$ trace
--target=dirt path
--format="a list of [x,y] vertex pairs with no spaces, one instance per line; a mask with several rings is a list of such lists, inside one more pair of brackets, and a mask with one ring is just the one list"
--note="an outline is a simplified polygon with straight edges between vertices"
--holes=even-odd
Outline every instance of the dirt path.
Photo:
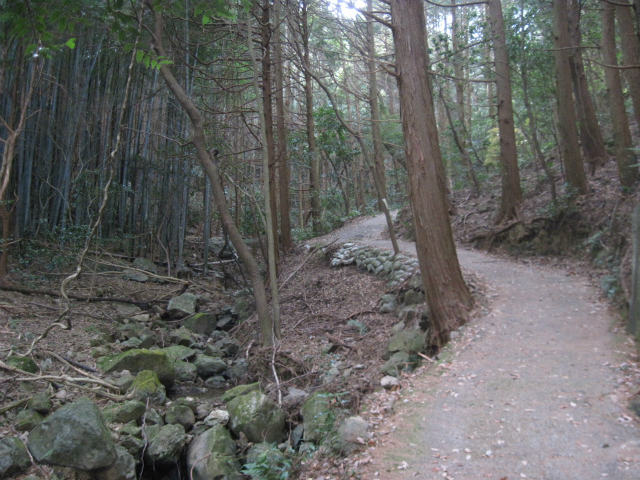
[[[461,249],[459,255],[463,268],[481,276],[489,286],[492,299],[490,311],[482,317],[474,319],[440,356],[445,362],[422,371],[383,428],[391,433],[381,436],[381,444],[365,453],[373,458],[362,479],[493,479],[498,480],[524,478],[545,480],[640,479],[640,428],[625,408],[629,391],[629,371],[637,372],[637,368],[628,362],[633,348],[624,336],[611,333],[615,320],[587,280],[558,269],[526,265],[478,252]],[[390,248],[390,243],[380,237],[385,222],[380,216],[356,222],[335,233],[331,237]],[[414,245],[403,241],[402,250],[415,254]],[[638,377],[632,379],[637,390]]]

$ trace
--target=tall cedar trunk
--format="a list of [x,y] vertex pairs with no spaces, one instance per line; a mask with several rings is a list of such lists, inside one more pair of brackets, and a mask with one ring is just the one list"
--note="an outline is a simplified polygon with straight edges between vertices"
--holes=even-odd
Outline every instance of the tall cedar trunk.
[[[373,171],[374,179],[379,196],[379,208],[382,212],[384,208],[382,203],[387,197],[387,192],[382,139],[380,129],[380,110],[378,100],[378,94],[374,29],[374,20],[368,16],[367,21],[366,37],[367,45],[368,93],[368,100],[370,109],[373,146]],[[367,11],[371,13],[373,10],[373,4],[372,0],[367,0]]]
[[[454,68],[456,99],[455,107],[456,116],[457,130],[455,126],[444,97],[442,98],[443,106],[446,110],[447,117],[457,146],[460,152],[470,180],[472,184],[472,192],[474,196],[478,196],[480,189],[479,182],[475,173],[469,152],[466,131],[467,133],[467,119],[465,115],[465,97],[463,63],[465,59],[460,57],[460,36],[462,33],[460,28],[459,21],[455,7],[452,10],[452,42],[453,50],[456,54],[456,58],[454,58]],[[459,129],[464,134],[458,135],[457,129]],[[452,0],[452,4],[456,4],[456,0]]]
[[572,87],[570,58],[571,52],[568,25],[568,0],[553,0],[554,40],[554,53],[557,82],[556,93],[557,97],[558,117],[557,127],[559,136],[559,144],[566,181],[579,195],[587,192],[587,186],[583,162],[580,153],[578,141],[577,122],[572,91]]
[[320,174],[320,164],[315,137],[315,130],[313,114],[313,82],[311,72],[311,68],[309,44],[310,35],[308,21],[308,0],[303,0],[301,7],[302,34],[305,90],[306,119],[308,150],[311,164],[310,177],[311,211],[312,225],[313,233],[317,235],[321,233]]
[[[608,100],[613,128],[615,145],[615,153],[619,176],[621,184],[625,186],[632,186],[637,177],[637,167],[635,167],[635,156],[632,150],[633,146],[622,91],[622,84],[619,70],[615,68],[605,68],[605,80],[607,88]],[[617,66],[615,38],[615,6],[607,2],[602,2],[602,48],[603,60],[606,65]]]
[[472,299],[461,274],[449,219],[446,196],[445,177],[435,121],[431,88],[427,73],[429,67],[426,50],[426,33],[423,0],[391,0],[391,8],[394,42],[396,50],[396,64],[409,184],[410,197],[416,232],[416,246],[433,327],[433,341],[443,345],[449,337],[449,332],[466,321]]
[[[211,182],[213,198],[219,212],[222,223],[231,241],[246,269],[250,280],[252,284],[258,317],[261,329],[263,343],[270,346],[273,342],[273,333],[274,329],[273,320],[270,314],[266,294],[265,286],[256,260],[244,241],[229,211],[219,171],[215,160],[207,149],[203,118],[199,110],[175,77],[168,65],[160,65],[159,70],[166,84],[189,117],[192,127],[192,142],[196,149],[198,160]],[[161,14],[156,11],[154,15],[153,41],[152,48],[156,53],[164,58],[169,58],[162,44],[162,37],[163,31]],[[146,0],[147,7],[153,11],[151,0]]]
[[[623,54],[623,64],[629,66],[633,65],[637,66],[640,65],[640,42],[637,36],[634,28],[633,13],[631,6],[616,6],[616,15],[618,19],[618,24],[620,32],[621,45]],[[636,124],[640,127],[640,68],[628,68],[624,72],[632,102]]]
[[489,0],[488,5],[489,18],[491,25],[496,76],[498,123],[499,128],[502,189],[500,209],[495,220],[497,223],[518,217],[520,206],[522,202],[522,194],[518,164],[513,116],[512,98],[509,63],[504,27],[502,8],[500,0]]
[[[265,0],[262,6],[261,29],[262,53],[262,107],[264,114],[264,123],[266,147],[265,151],[268,155],[268,171],[270,188],[269,189],[269,197],[270,209],[273,215],[277,216],[277,166],[274,137],[273,120],[273,115],[271,61],[271,36],[270,13],[271,6],[269,0]],[[278,239],[277,220],[272,223],[272,232],[273,238]],[[278,260],[278,248],[275,248],[276,264]]]
[[289,187],[290,179],[290,170],[287,147],[287,136],[284,95],[284,68],[282,54],[282,46],[283,38],[281,30],[281,0],[274,0],[275,23],[273,49],[274,47],[275,81],[276,113],[277,133],[277,175],[279,183],[278,189],[279,199],[280,243],[281,249],[285,252],[289,252],[293,247],[291,232]]
[[592,97],[588,88],[581,46],[582,38],[580,27],[581,3],[577,0],[570,0],[570,8],[568,15],[571,41],[574,47],[571,51],[570,60],[576,109],[578,120],[580,139],[586,162],[590,167],[591,174],[606,161],[606,152],[603,137],[595,113]]

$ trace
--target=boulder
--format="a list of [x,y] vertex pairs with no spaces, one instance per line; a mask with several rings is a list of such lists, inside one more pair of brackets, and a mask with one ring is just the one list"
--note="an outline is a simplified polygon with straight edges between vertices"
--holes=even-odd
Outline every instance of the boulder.
[[426,346],[425,333],[418,329],[406,329],[398,332],[390,339],[387,349],[389,353],[399,352],[414,353],[421,352]]
[[387,390],[391,390],[396,389],[400,387],[400,383],[398,379],[394,376],[386,375],[380,380],[380,384],[383,388]]
[[23,357],[19,356],[11,355],[5,361],[9,366],[34,374],[38,372],[38,367],[34,360],[29,357]]
[[304,441],[319,443],[332,431],[335,419],[331,406],[332,395],[322,392],[316,392],[309,397],[304,403],[301,409],[301,414],[303,418],[304,432]]
[[94,473],[93,476],[96,480],[136,480],[136,462],[134,458],[125,447],[116,444],[116,459],[112,466]]
[[19,412],[16,417],[14,423],[16,430],[20,432],[25,432],[30,431],[38,425],[44,420],[44,417],[39,413],[34,410],[26,409]]
[[193,349],[186,346],[178,345],[172,345],[161,349],[162,352],[165,352],[170,359],[175,362],[178,361],[185,361],[195,356],[197,351]]
[[307,399],[309,395],[306,391],[293,387],[291,387],[288,392],[288,393],[282,400],[282,402],[285,407],[292,408],[296,407],[302,403],[303,401]]
[[186,442],[185,428],[178,424],[171,424],[161,427],[159,430],[151,439],[146,454],[147,459],[153,466],[167,466],[176,464],[179,461],[182,450]]
[[206,417],[203,421],[205,425],[212,426],[219,424],[224,426],[228,424],[230,417],[228,411],[220,409],[213,409]]
[[184,294],[171,298],[168,304],[167,310],[170,316],[174,318],[181,318],[195,313],[196,311],[198,297],[196,295],[189,293],[184,293]]
[[158,274],[158,269],[156,265],[152,260],[142,257],[138,257],[134,259],[133,264],[134,267],[154,274]]
[[229,336],[225,336],[214,343],[213,348],[223,353],[223,355],[231,357],[235,356],[238,352],[240,348],[240,344],[236,340]]
[[222,359],[202,354],[198,354],[194,362],[199,376],[205,379],[214,375],[219,374],[223,372],[227,369],[227,365]]
[[146,409],[146,405],[139,401],[135,400],[131,400],[120,404],[115,404],[105,408],[102,413],[104,418],[107,423],[128,423],[133,421],[137,422],[143,415]]
[[365,446],[369,436],[369,425],[361,416],[353,416],[345,419],[337,430],[337,438],[336,438],[338,450],[348,455]]
[[186,431],[190,430],[196,422],[195,415],[192,409],[186,405],[177,403],[174,403],[168,407],[165,416],[165,422],[168,424],[179,424],[183,426]]
[[243,478],[239,470],[239,466],[235,456],[236,446],[227,429],[222,424],[216,424],[196,437],[189,446],[187,454],[187,470],[192,473],[193,480],[208,480],[212,479],[227,480],[239,480]]
[[142,272],[137,270],[131,269],[125,269],[122,274],[122,278],[125,280],[134,281],[136,282],[145,283],[149,281],[149,276]]
[[26,448],[23,442],[18,437],[6,437],[1,439],[0,440],[0,478],[9,478],[20,473],[28,468],[31,464],[31,462]]
[[182,346],[189,347],[193,346],[197,341],[192,331],[184,327],[180,327],[180,328],[173,330],[169,333],[168,341],[173,344]]
[[63,406],[48,417],[29,434],[28,447],[36,462],[75,468],[81,470],[93,470],[112,466],[116,459],[116,451],[109,431],[97,406],[90,399],[82,398],[74,402]]
[[218,390],[223,389],[227,386],[228,383],[224,376],[219,375],[215,375],[206,379],[204,383],[206,388]]
[[228,403],[236,397],[242,395],[244,395],[253,391],[260,391],[260,385],[257,381],[255,383],[239,385],[226,391],[223,395],[222,400],[224,403]]
[[425,302],[425,296],[423,292],[418,290],[410,289],[405,292],[403,296],[403,303],[406,305],[412,305],[421,304]]
[[161,404],[165,402],[166,398],[166,391],[164,386],[160,381],[156,373],[151,370],[144,370],[139,372],[129,390],[131,397],[142,402],[149,400],[154,403]]
[[231,381],[238,382],[244,380],[248,375],[248,363],[246,359],[240,358],[232,363],[228,368],[225,374]]
[[175,378],[175,371],[173,365],[168,355],[162,350],[134,349],[114,355],[103,357],[97,360],[97,365],[103,372],[108,373],[116,371],[127,370],[134,374],[136,374],[144,370],[151,370],[155,372],[162,383],[167,386],[171,386],[174,382]]
[[230,415],[230,428],[237,434],[243,433],[250,442],[279,442],[285,437],[285,414],[278,406],[265,395],[259,391],[253,391],[243,395],[237,396],[226,404]]
[[206,335],[210,335],[215,330],[217,321],[216,315],[211,312],[200,312],[194,314],[183,320],[182,325],[194,333]]
[[174,367],[176,374],[176,378],[178,381],[185,382],[195,381],[197,377],[197,369],[195,365],[191,363],[184,361],[177,361],[174,363]]

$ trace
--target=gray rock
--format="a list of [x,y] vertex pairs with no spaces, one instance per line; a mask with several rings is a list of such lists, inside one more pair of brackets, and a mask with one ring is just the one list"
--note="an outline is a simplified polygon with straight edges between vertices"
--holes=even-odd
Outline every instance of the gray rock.
[[225,336],[219,340],[214,343],[213,347],[218,350],[222,352],[226,356],[230,356],[230,357],[234,356],[238,353],[240,346],[238,342],[234,339],[228,336]]
[[128,423],[134,421],[138,421],[143,415],[146,409],[146,405],[139,401],[132,400],[119,404],[111,405],[103,410],[103,417],[107,423]]
[[159,429],[158,433],[154,435],[149,444],[146,454],[147,460],[155,466],[167,466],[175,464],[178,462],[183,448],[186,442],[186,434],[183,426],[178,424],[172,424],[163,426]]
[[228,411],[220,409],[214,409],[208,414],[204,420],[204,423],[209,426],[213,426],[217,424],[223,425],[223,426],[228,424],[230,417]]
[[232,315],[228,314],[226,314],[218,317],[216,324],[217,329],[226,331],[231,329],[235,324],[236,323],[235,319]]
[[260,385],[257,381],[255,383],[239,385],[226,391],[223,395],[222,400],[224,403],[228,403],[236,397],[242,395],[244,395],[253,391],[260,391]]
[[197,351],[192,348],[186,346],[178,345],[171,345],[160,350],[166,353],[170,360],[174,361],[185,361],[195,356]]
[[224,389],[227,385],[227,381],[224,376],[219,375],[215,375],[206,379],[205,383],[205,387],[216,390]]
[[165,422],[168,424],[179,424],[183,426],[186,431],[190,430],[196,422],[194,411],[191,408],[183,404],[178,404],[174,403],[168,407],[165,416]]
[[167,308],[168,313],[174,318],[181,318],[195,313],[198,299],[196,295],[189,293],[184,293],[184,294],[171,298]]
[[143,402],[150,401],[153,403],[160,404],[166,402],[166,390],[164,386],[160,381],[156,373],[151,370],[144,370],[139,372],[129,390],[130,397]]
[[277,442],[282,440],[285,435],[285,414],[278,406],[265,395],[258,391],[253,391],[236,397],[227,403],[227,406],[230,417],[230,428],[237,434],[243,433],[250,442]]
[[381,370],[385,374],[391,376],[398,376],[401,371],[412,371],[418,363],[416,357],[406,352],[396,352],[386,361]]
[[119,437],[118,441],[119,445],[126,449],[134,458],[139,458],[141,453],[145,446],[145,441],[142,439],[132,435],[124,434]]
[[75,468],[82,470],[93,470],[111,466],[116,459],[116,451],[109,431],[106,427],[99,409],[93,402],[83,398],[62,407],[48,417],[29,434],[28,447],[36,462]]
[[156,265],[152,260],[142,257],[136,257],[133,262],[133,266],[139,269],[147,271],[157,275],[158,269]]
[[387,376],[382,377],[380,384],[384,389],[389,390],[397,388],[401,385],[399,381],[396,377],[387,375]]
[[52,408],[52,404],[50,396],[45,392],[39,392],[30,399],[28,403],[28,407],[33,410],[39,413],[44,414],[48,414]]
[[382,296],[380,300],[381,304],[380,311],[382,313],[389,313],[394,311],[397,307],[397,299],[395,295],[391,294],[387,294]]
[[187,470],[192,473],[192,480],[239,480],[243,478],[239,470],[239,466],[235,456],[236,446],[229,433],[224,426],[217,424],[196,437],[189,446],[187,454]]
[[335,415],[331,407],[331,401],[332,397],[330,394],[322,392],[316,392],[309,397],[304,403],[301,409],[301,414],[303,418],[304,434],[304,441],[320,443],[332,431],[335,419]]
[[418,329],[406,329],[396,333],[390,340],[387,349],[389,353],[398,352],[414,353],[421,352],[425,347],[426,342],[425,337],[425,333]]
[[352,319],[347,322],[347,327],[351,329],[355,329],[360,335],[365,335],[367,332],[367,326],[362,322],[358,320]]
[[288,392],[288,393],[282,400],[283,405],[288,408],[292,408],[298,406],[307,399],[309,395],[306,391],[293,387],[291,387]]
[[198,334],[209,335],[215,330],[217,321],[215,313],[210,312],[200,312],[194,314],[183,320],[182,325],[191,331]]
[[425,296],[423,292],[417,290],[411,289],[405,292],[403,296],[403,303],[406,305],[412,305],[421,304],[425,302]]
[[135,349],[118,354],[100,358],[96,363],[101,370],[106,373],[117,371],[127,370],[134,374],[146,370],[151,370],[155,372],[162,383],[167,386],[171,386],[174,382],[175,378],[175,371],[172,362],[167,354],[161,350]]
[[149,408],[145,413],[144,419],[144,423],[148,425],[157,425],[161,426],[165,424],[163,418],[157,410],[153,408]]
[[193,346],[197,341],[192,331],[184,327],[179,328],[171,331],[169,335],[168,341],[173,344],[182,346],[189,347]]
[[337,436],[338,449],[345,454],[350,454],[366,445],[366,442],[369,436],[369,425],[361,416],[353,416],[345,419],[338,429]]
[[44,420],[44,417],[39,413],[34,410],[28,409],[19,412],[16,416],[14,423],[16,430],[20,432],[26,432],[30,431],[38,425]]
[[294,449],[298,449],[299,446],[303,439],[304,431],[304,427],[302,424],[298,424],[294,429],[291,434],[291,447]]
[[129,269],[125,269],[122,274],[123,279],[126,280],[133,281],[141,283],[145,283],[149,281],[149,276],[144,273],[137,270]]
[[176,380],[184,382],[194,381],[197,377],[197,369],[195,365],[191,363],[183,361],[177,361],[174,363],[174,367],[176,375]]
[[125,447],[116,444],[116,459],[112,466],[111,466],[106,469],[95,472],[93,472],[93,477],[97,480],[136,480],[136,462],[134,458]]
[[128,370],[122,370],[124,371],[114,373],[108,378],[109,382],[118,387],[121,392],[125,392],[129,389],[135,378]]
[[28,468],[31,464],[31,462],[26,448],[22,440],[16,437],[7,437],[0,439],[0,478],[10,478],[9,476],[17,475]]
[[199,376],[205,379],[214,375],[219,374],[223,372],[227,369],[227,365],[221,358],[212,357],[202,354],[198,354],[196,357],[194,364],[195,364]]

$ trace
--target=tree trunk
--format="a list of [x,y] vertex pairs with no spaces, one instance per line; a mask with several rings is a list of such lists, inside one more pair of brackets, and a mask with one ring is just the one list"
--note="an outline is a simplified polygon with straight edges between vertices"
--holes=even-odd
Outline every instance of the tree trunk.
[[[192,142],[196,148],[198,160],[205,171],[211,182],[213,197],[221,218],[222,223],[228,234],[231,241],[246,269],[253,288],[257,312],[262,334],[262,340],[265,345],[271,345],[273,341],[274,324],[269,310],[264,283],[255,258],[245,243],[230,214],[226,200],[219,171],[215,159],[207,149],[203,118],[199,110],[176,79],[168,65],[164,64],[159,66],[160,72],[166,84],[189,117],[192,125]],[[152,0],[146,0],[147,7],[154,12],[154,24],[152,38],[152,48],[156,53],[164,58],[169,58],[162,44],[163,27],[161,14],[153,9]]]
[[640,130],[640,68],[637,68],[640,63],[640,42],[634,28],[633,14],[631,4],[627,7],[623,6],[616,6],[616,14],[620,31],[620,37],[623,56],[623,64],[628,66],[635,65],[636,67],[627,69],[624,72],[632,102],[636,125]]
[[592,98],[588,88],[581,47],[580,13],[581,7],[579,0],[570,0],[571,4],[568,14],[570,33],[570,38],[574,46],[569,57],[573,83],[573,88],[581,142],[586,161],[590,168],[591,174],[595,173],[596,169],[604,164],[607,158],[602,134],[596,116]]
[[405,141],[410,197],[416,232],[416,246],[433,327],[433,340],[442,346],[448,339],[450,331],[465,322],[473,301],[461,274],[449,219],[446,195],[445,176],[436,128],[431,87],[427,78],[428,64],[426,49],[426,33],[423,0],[391,0],[391,9],[401,110],[401,117]]
[[274,52],[275,75],[276,118],[278,139],[277,150],[277,167],[279,186],[278,190],[279,198],[280,244],[283,252],[288,252],[294,247],[291,235],[289,187],[290,179],[290,171],[287,147],[287,136],[284,95],[284,68],[282,54],[282,48],[283,36],[281,30],[281,0],[274,0],[275,26],[274,32],[275,42],[273,42]]
[[502,182],[501,205],[495,221],[497,223],[518,217],[522,198],[515,137],[509,62],[505,36],[502,8],[500,0],[489,0],[488,5],[489,18],[493,37],[493,45],[496,76],[496,84],[498,104],[497,108],[500,143],[501,172]]
[[[382,139],[380,129],[380,110],[378,100],[378,91],[376,67],[376,59],[374,29],[374,20],[368,16],[366,29],[368,84],[368,99],[370,110],[373,147],[373,172],[379,195],[379,210],[383,212],[384,208],[382,203],[387,197],[387,192]],[[372,14],[373,8],[373,4],[372,0],[367,0],[367,11]]]
[[568,20],[568,0],[553,0],[554,40],[554,53],[557,82],[556,96],[557,95],[559,144],[567,184],[579,194],[584,194],[587,190],[587,186],[583,163],[578,143],[577,122],[572,91],[571,68],[570,61],[571,47],[569,39]]
[[313,84],[311,72],[311,68],[309,44],[308,5],[308,0],[303,0],[301,3],[302,39],[303,43],[303,53],[305,88],[307,137],[309,155],[311,164],[310,175],[311,211],[313,233],[318,236],[321,232],[321,214],[320,191],[321,187],[320,182],[320,162],[315,139],[315,130],[313,114]]
[[[620,181],[623,186],[632,186],[637,177],[637,167],[633,165],[636,163],[632,148],[633,148],[627,115],[625,107],[620,73],[618,69],[605,67],[605,76],[611,119],[613,127],[616,159]],[[615,38],[615,6],[607,2],[602,2],[602,50],[604,63],[608,65],[617,66]]]

